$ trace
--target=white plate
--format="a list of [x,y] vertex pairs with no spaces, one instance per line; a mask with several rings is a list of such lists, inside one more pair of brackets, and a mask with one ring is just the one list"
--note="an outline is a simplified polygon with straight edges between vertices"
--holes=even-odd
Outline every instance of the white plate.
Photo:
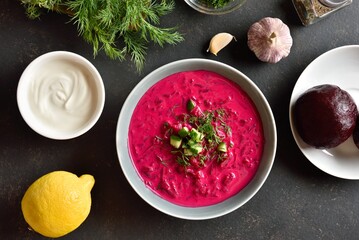
[[296,130],[293,120],[293,107],[299,96],[308,89],[317,85],[326,84],[331,84],[336,85],[350,93],[357,105],[359,104],[359,45],[350,45],[337,48],[329,51],[323,54],[316,59],[303,71],[296,84],[292,93],[289,109],[290,121],[291,129],[295,140],[302,153],[317,167],[323,171],[334,176],[345,179],[359,179],[359,149],[356,148],[352,137],[340,145],[334,148],[324,150],[316,149],[303,142]]

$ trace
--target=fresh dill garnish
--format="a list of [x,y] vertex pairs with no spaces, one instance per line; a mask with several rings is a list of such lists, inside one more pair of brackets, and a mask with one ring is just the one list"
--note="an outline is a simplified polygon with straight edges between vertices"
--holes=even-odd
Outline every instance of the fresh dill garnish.
[[124,60],[128,54],[139,72],[143,69],[148,45],[150,41],[162,46],[165,44],[175,44],[183,41],[183,36],[173,27],[159,27],[160,21],[160,17],[169,13],[174,9],[174,0],[75,0],[20,0],[25,7],[28,17],[32,19],[40,17],[43,12],[52,11],[69,15],[71,21],[77,25],[79,34],[86,41],[93,46],[93,53],[95,57],[101,49],[104,51],[109,58],[114,59]]
[[171,134],[172,136],[173,130],[168,122],[165,122],[163,125],[164,130],[165,128],[164,138],[169,138],[170,136]]
[[157,155],[158,160],[159,158],[160,163],[164,165],[165,166],[167,166],[167,162],[161,157]]
[[206,160],[207,160],[207,157],[203,155],[201,155],[200,157],[199,155],[200,164],[203,166],[204,165]]
[[234,0],[200,0],[204,3],[212,6],[215,8],[221,8],[225,6],[230,2]]
[[155,139],[161,142],[165,141],[164,140],[163,138],[159,136],[155,136]]
[[189,166],[190,165],[189,160],[188,158],[183,156],[179,156],[178,158],[177,156],[177,163],[185,167]]
[[227,158],[227,154],[225,153],[219,153],[215,156],[217,157],[217,162],[221,162],[225,159]]
[[[217,159],[217,162],[220,162],[227,158],[227,149],[233,147],[232,141],[226,141],[230,143],[228,147],[224,139],[231,136],[231,128],[226,123],[226,118],[228,117],[225,110],[221,109],[210,111],[197,111],[197,114],[192,113],[192,109],[186,109],[191,112],[182,114],[182,122],[178,122],[174,125],[183,125],[181,129],[175,131],[167,121],[164,126],[168,130],[164,133],[168,135],[169,128],[173,130],[170,136],[170,144],[175,150],[171,151],[171,153],[177,156],[176,160],[178,164],[185,167],[190,166],[193,158],[195,158],[199,165],[204,166],[207,160]],[[193,102],[193,106],[198,107],[193,100],[189,100]],[[180,117],[175,119],[181,119]]]
[[198,122],[200,123],[198,127],[199,131],[203,132],[205,134],[206,138],[209,142],[211,145],[220,143],[222,139],[219,137],[216,130],[212,124],[214,117],[213,113],[209,112],[205,112],[203,116],[201,117],[199,117]]
[[179,105],[178,104],[174,105],[170,110],[170,113],[173,115],[175,115],[175,109],[179,107]]
[[176,160],[178,164],[185,167],[190,165],[189,159],[190,160],[183,152],[184,151],[177,150],[179,151],[171,151],[172,154],[176,154],[177,155],[177,159]]

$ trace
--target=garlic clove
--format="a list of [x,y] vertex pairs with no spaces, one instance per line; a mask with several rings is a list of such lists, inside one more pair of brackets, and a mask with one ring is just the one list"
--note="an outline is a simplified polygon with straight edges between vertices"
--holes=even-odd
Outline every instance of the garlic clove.
[[289,27],[277,18],[266,17],[255,23],[249,28],[248,33],[248,47],[254,52],[258,59],[264,62],[275,63],[288,56],[293,43],[293,40],[291,36]]
[[217,56],[218,52],[220,51],[230,43],[234,38],[235,41],[235,37],[232,35],[228,33],[219,33],[212,37],[212,38],[210,42],[209,47],[207,50],[207,52],[211,52],[213,54]]

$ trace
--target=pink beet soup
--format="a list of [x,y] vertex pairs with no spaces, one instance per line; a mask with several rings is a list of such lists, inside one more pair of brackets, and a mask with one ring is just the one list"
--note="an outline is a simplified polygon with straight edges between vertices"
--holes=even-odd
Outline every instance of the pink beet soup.
[[130,123],[128,143],[130,155],[140,177],[148,188],[161,197],[175,204],[190,207],[196,207],[212,205],[223,201],[238,193],[249,183],[254,176],[260,163],[263,150],[264,138],[261,120],[254,104],[245,92],[235,83],[220,75],[209,71],[200,70],[175,73],[161,80],[149,89],[140,100],[133,113]]

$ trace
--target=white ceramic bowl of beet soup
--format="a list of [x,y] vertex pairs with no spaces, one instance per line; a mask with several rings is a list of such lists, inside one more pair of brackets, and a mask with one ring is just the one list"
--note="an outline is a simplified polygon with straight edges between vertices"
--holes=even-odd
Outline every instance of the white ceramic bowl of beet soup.
[[277,138],[275,121],[270,107],[265,97],[257,86],[246,76],[235,68],[216,61],[203,59],[186,59],[170,63],[159,68],[142,79],[129,95],[124,104],[119,116],[116,135],[117,152],[123,172],[133,189],[149,204],[160,211],[174,217],[192,220],[201,220],[219,217],[238,209],[255,195],[267,179],[275,158]]
[[26,68],[22,74],[18,84],[17,93],[17,101],[20,112],[26,123],[36,132],[41,135],[52,139],[61,140],[69,139],[77,137],[85,133],[93,127],[98,120],[103,110],[105,99],[105,92],[102,79],[96,68],[85,58],[75,53],[64,51],[54,51],[42,55],[33,60]]

